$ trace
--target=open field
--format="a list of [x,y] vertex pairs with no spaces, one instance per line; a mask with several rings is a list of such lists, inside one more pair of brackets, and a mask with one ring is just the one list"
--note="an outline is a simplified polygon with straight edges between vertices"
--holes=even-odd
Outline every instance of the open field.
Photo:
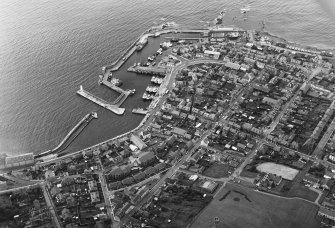
[[265,162],[267,163],[263,163],[257,166],[257,170],[261,172],[276,174],[276,175],[280,176],[285,179],[289,180],[293,180],[298,173],[299,171],[295,169],[279,164],[277,164],[270,162]]
[[253,190],[236,185],[228,184],[218,194],[199,216],[190,227],[193,228],[211,228],[213,225],[213,221],[214,217],[219,217],[223,227],[236,228],[260,228],[264,227],[279,228],[314,228],[321,227],[320,221],[316,216],[319,207],[315,205],[302,200],[294,199],[286,199],[264,194]]
[[212,165],[203,172],[203,175],[214,178],[221,178],[228,177],[230,174],[229,175],[228,171],[233,171],[233,168],[226,164],[221,164],[215,163]]
[[[158,201],[154,201],[153,205],[148,209],[150,213],[148,217],[156,217],[152,220],[152,224],[154,227],[167,228],[181,228],[186,226],[201,210],[207,206],[212,199],[212,196],[207,195],[205,198],[203,195],[204,194],[194,190],[188,189],[183,189],[182,187],[172,186],[167,189],[167,191],[162,192],[160,196]],[[166,221],[171,220],[169,223]]]

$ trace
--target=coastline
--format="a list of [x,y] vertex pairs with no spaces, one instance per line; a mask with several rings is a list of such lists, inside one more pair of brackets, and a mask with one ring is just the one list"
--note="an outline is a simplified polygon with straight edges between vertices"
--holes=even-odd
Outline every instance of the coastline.
[[263,34],[277,40],[280,40],[280,42],[284,42],[290,45],[292,45],[306,49],[311,50],[329,51],[335,52],[335,47],[331,47],[326,45],[321,45],[320,47],[316,46],[303,44],[299,43],[296,41],[292,41],[285,38],[281,37],[278,35],[277,35],[265,30],[266,31],[260,31],[260,34]]
[[[174,24],[164,23],[160,25],[152,27],[144,31],[122,54],[118,59],[111,64],[103,66],[103,72],[112,71],[117,71],[128,59],[136,50],[133,50],[135,46],[139,45],[141,42],[146,44],[148,37],[158,37],[163,34],[174,33],[188,33],[191,31],[194,33],[204,33],[205,35],[210,31],[214,31],[220,28],[215,27],[211,27],[199,29],[181,28]],[[114,137],[85,148],[47,161],[40,163],[41,165],[47,163],[70,156],[72,156],[79,153],[92,151],[98,149],[98,147],[109,142],[114,141],[135,132],[141,128],[144,124],[151,114],[147,113],[141,121],[138,126],[133,129],[129,131]],[[296,44],[296,43],[288,41],[285,39],[277,36],[265,31],[258,31],[259,33],[280,41],[291,44]],[[234,26],[228,28],[224,27],[226,29],[230,29],[233,31],[248,31],[241,28]],[[152,104],[157,105],[156,99],[151,102],[149,107],[150,109]],[[46,152],[40,152],[35,155],[36,159],[41,154]],[[318,48],[313,46],[313,50],[321,50]],[[305,49],[310,49],[310,47]],[[165,27],[162,26],[165,25]]]
[[[146,30],[139,36],[137,38],[125,51],[123,51],[119,58],[111,64],[103,66],[102,68],[104,72],[111,71],[117,71],[128,59],[134,52],[132,49],[144,40],[146,41],[150,37],[157,37],[163,34],[174,33],[183,33],[183,32],[187,33],[191,31],[199,33],[203,32],[218,29],[214,27],[210,27],[201,29],[196,29],[178,28],[173,24],[165,29],[163,27],[164,23],[166,25],[164,22],[163,24],[156,26],[150,28]],[[88,147],[65,155],[54,159],[60,159],[64,158],[68,156],[72,156],[79,153],[93,151],[97,149],[102,145],[107,143],[130,135],[130,134],[135,132],[141,128],[149,117],[150,117],[150,113],[147,113],[138,126],[131,130],[122,134],[98,143],[94,145]],[[266,31],[259,31],[260,33],[280,41],[290,44],[298,45],[301,47],[305,47],[302,45],[296,44],[278,36],[272,34]],[[240,31],[244,29],[242,29],[235,26],[230,27],[236,31]],[[308,47],[307,49],[318,50],[322,50],[316,47]],[[154,99],[150,104],[156,103]],[[47,164],[52,161],[46,161]],[[46,163],[42,162],[41,165]]]

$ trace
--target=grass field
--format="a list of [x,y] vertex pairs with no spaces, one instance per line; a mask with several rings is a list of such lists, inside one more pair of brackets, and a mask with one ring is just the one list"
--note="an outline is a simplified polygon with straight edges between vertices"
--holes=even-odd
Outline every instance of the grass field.
[[229,165],[225,164],[214,163],[213,165],[212,165],[203,172],[202,174],[209,177],[218,178],[228,177],[230,174],[227,172],[229,171],[233,172],[233,167],[232,169]]
[[283,178],[289,180],[293,180],[298,173],[299,171],[297,170],[283,165],[270,162],[266,162],[261,164],[256,167],[258,171],[262,172],[275,174],[282,177]]
[[248,170],[243,169],[240,175],[243,177],[252,178],[256,178],[258,175],[258,173],[252,172],[246,171]]
[[293,184],[293,185],[289,191],[288,190],[287,196],[290,197],[297,197],[305,199],[313,202],[317,199],[318,195],[318,193],[309,189],[309,188],[301,184]]
[[[161,228],[181,228],[186,226],[201,210],[207,206],[212,199],[212,196],[207,195],[205,198],[203,195],[204,194],[194,190],[189,189],[185,189],[182,187],[170,187],[167,191],[163,191],[160,196],[158,201],[154,202],[154,206],[150,209],[149,208],[150,213],[148,217],[153,218],[156,214],[153,225],[159,226]],[[166,222],[170,219],[171,221],[170,223]]]
[[[265,194],[246,188],[231,184],[227,184],[197,218],[192,225],[191,228],[211,228],[213,225],[213,221],[214,217],[219,217],[223,227],[232,228],[287,228],[314,228],[321,227],[320,221],[316,216],[318,210],[318,206],[301,200],[293,199],[285,199]],[[225,195],[227,197],[221,197]]]

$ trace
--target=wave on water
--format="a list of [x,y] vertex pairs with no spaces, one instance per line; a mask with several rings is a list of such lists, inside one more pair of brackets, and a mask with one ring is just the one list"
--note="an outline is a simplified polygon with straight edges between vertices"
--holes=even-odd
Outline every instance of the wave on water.
[[[315,0],[234,0],[215,0],[210,2],[201,0],[192,0],[120,1],[100,0],[98,4],[94,1],[45,0],[35,4],[20,0],[0,0],[0,73],[1,77],[0,84],[0,152],[5,151],[13,154],[43,151],[54,147],[66,134],[71,126],[92,110],[97,110],[99,118],[91,123],[69,149],[77,150],[115,136],[132,129],[141,121],[141,117],[135,116],[127,111],[123,117],[118,117],[77,96],[76,92],[80,85],[108,100],[112,100],[116,95],[113,91],[97,86],[97,81],[102,66],[107,65],[120,57],[120,53],[131,45],[140,34],[152,26],[173,20],[175,25],[186,27],[204,27],[211,23],[225,9],[223,15],[223,24],[230,27],[232,23],[237,27],[248,29],[260,29],[260,21],[266,21],[265,31],[272,35],[306,45],[324,48],[335,47],[335,21],[329,17]],[[139,106],[144,107],[149,104],[142,102],[140,92],[150,83],[150,78],[137,76],[129,73],[125,70],[118,75],[124,83],[123,88],[136,88],[136,94],[125,102],[125,107],[129,110]],[[142,52],[136,53],[130,64],[150,56],[150,48],[145,48]],[[245,14],[241,14],[240,9],[247,4],[252,9]],[[157,45],[152,50],[159,47],[159,43],[149,40],[150,46]]]

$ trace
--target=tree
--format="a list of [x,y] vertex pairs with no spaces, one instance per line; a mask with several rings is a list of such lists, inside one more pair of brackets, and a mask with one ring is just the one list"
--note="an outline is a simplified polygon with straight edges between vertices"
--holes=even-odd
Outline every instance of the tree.
[[68,177],[70,176],[63,178],[62,182],[62,186],[67,186],[71,185],[75,183],[75,179],[72,177]]

